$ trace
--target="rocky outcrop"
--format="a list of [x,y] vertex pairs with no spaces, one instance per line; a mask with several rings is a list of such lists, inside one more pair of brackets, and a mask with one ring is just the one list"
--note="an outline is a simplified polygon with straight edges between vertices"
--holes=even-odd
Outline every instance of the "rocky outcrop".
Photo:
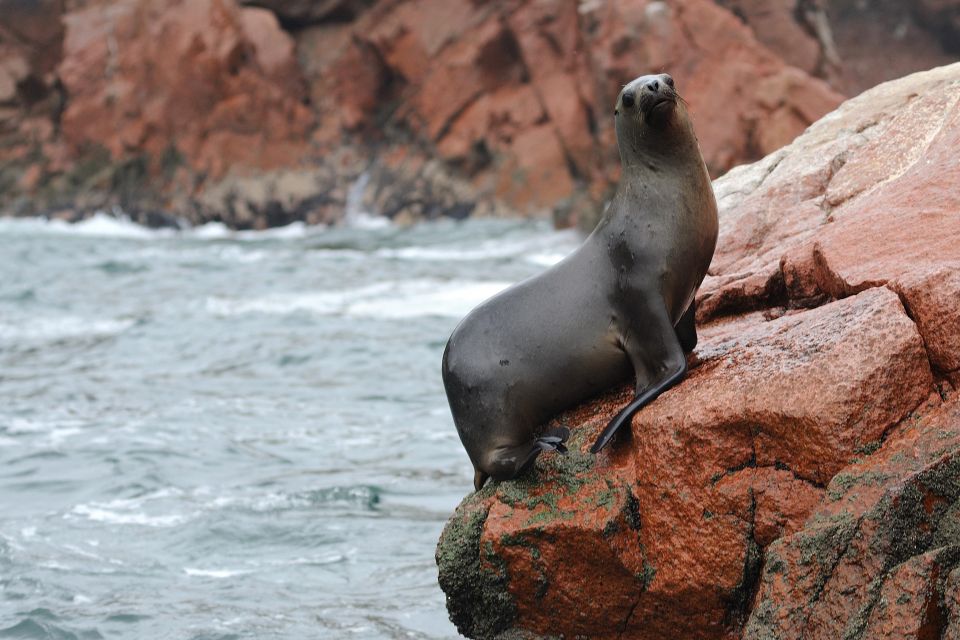
[[35,158],[51,152],[50,146],[56,138],[56,123],[63,105],[63,94],[56,72],[62,53],[64,29],[60,19],[64,9],[62,0],[39,0],[27,3],[10,0],[0,0],[0,13],[4,18],[0,23],[0,203],[4,202],[6,194],[27,193],[35,190],[43,176]]
[[[278,225],[296,218],[321,223],[342,214],[349,184],[365,185],[358,205],[402,219],[489,214],[538,214],[554,211],[561,223],[589,223],[616,181],[619,166],[609,112],[621,84],[643,71],[671,69],[691,107],[709,166],[716,174],[782,146],[841,100],[826,84],[787,64],[757,41],[749,28],[711,0],[586,2],[563,0],[482,3],[471,0],[407,0],[304,2],[213,0],[93,0],[46,6],[50,34],[26,30],[16,37],[50,39],[56,46],[35,46],[46,56],[0,68],[0,93],[21,100],[39,82],[61,101],[45,111],[46,129],[36,136],[16,125],[17,154],[3,170],[0,208],[17,213],[80,212],[117,205],[132,213],[166,211],[194,222],[217,218],[239,227]],[[22,108],[16,118],[0,113],[0,121],[21,124]],[[19,12],[24,4],[4,0]]]
[[619,167],[609,110],[623,82],[643,69],[672,69],[690,106],[709,168],[719,174],[744,159],[762,155],[785,144],[840,100],[825,84],[784,63],[756,41],[751,33],[730,14],[708,0],[684,0],[680,2],[568,2],[478,3],[459,0],[444,3],[402,2],[380,4],[338,35],[343,52],[330,54],[328,28],[315,41],[304,35],[300,55],[319,62],[307,70],[316,100],[338,106],[339,128],[361,132],[386,121],[397,123],[426,144],[430,154],[459,169],[477,190],[514,210],[529,212],[564,204],[576,215],[593,214],[616,179]]
[[759,40],[788,63],[825,80],[844,95],[853,96],[881,82],[955,61],[960,51],[960,7],[954,0],[926,0],[919,2],[902,2],[896,0],[715,0],[731,11],[753,30]]
[[951,0],[859,2],[852,0],[610,0],[519,0],[495,3],[472,0],[37,0],[0,0],[0,214],[77,216],[118,206],[141,221],[222,220],[235,227],[262,227],[302,220],[316,224],[342,218],[349,192],[355,196],[352,205],[402,221],[473,215],[553,215],[558,225],[591,226],[617,180],[619,166],[609,110],[621,84],[642,72],[670,70],[689,104],[707,162],[714,176],[782,147],[848,95],[886,79],[957,58],[957,4]]
[[569,456],[542,456],[529,477],[492,485],[464,500],[440,540],[437,560],[452,619],[467,637],[716,638],[903,638],[960,637],[960,501],[960,199],[960,169],[954,151],[960,144],[960,63],[879,86],[821,119],[789,146],[750,166],[735,169],[715,183],[721,214],[720,245],[699,297],[700,338],[687,379],[636,415],[630,432],[600,457],[585,453],[596,434],[628,399],[628,386],[553,419],[572,429]]

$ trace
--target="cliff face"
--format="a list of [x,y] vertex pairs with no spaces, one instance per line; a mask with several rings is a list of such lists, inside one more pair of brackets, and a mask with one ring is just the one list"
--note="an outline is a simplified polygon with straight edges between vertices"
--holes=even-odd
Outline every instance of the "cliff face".
[[553,215],[559,224],[591,225],[618,176],[619,166],[609,111],[621,84],[644,72],[670,70],[689,104],[708,165],[715,176],[783,146],[848,95],[884,79],[951,60],[960,54],[959,5],[951,1],[857,3],[850,0],[678,0],[672,3],[647,0],[505,0],[497,3],[469,0],[51,0],[0,0],[0,213],[49,214],[70,218],[117,205],[144,223],[171,222],[168,213],[195,222],[221,219],[235,227],[264,227],[293,221],[328,222],[342,217],[349,189],[364,174],[361,206],[400,220],[492,214]]
[[[608,113],[621,84],[644,70],[671,69],[691,104],[711,168],[717,172],[780,147],[840,100],[826,84],[788,66],[756,41],[749,29],[711,1],[583,3],[574,1],[478,3],[470,0],[351,2],[253,2],[242,8],[233,0],[119,0],[46,5],[63,29],[51,35],[62,53],[42,62],[60,103],[46,112],[47,129],[38,133],[14,126],[6,153],[4,204],[20,213],[118,204],[135,214],[166,210],[196,221],[221,218],[236,226],[264,226],[299,219],[324,223],[342,213],[349,184],[367,171],[366,208],[409,219],[502,212],[526,214],[555,210],[568,221],[594,213],[616,179],[619,165]],[[19,3],[5,0],[9,12],[25,11]]]
[[452,619],[468,637],[715,638],[960,638],[960,228],[960,68],[959,63],[879,86],[824,117],[790,145],[752,165],[735,169],[714,184],[721,210],[721,237],[711,271],[699,294],[700,339],[687,379],[636,415],[630,433],[597,458],[585,453],[596,434],[629,398],[626,387],[555,418],[573,430],[569,456],[543,455],[528,478],[489,486],[463,501],[442,535],[436,556]]
[[[363,207],[400,219],[499,213],[530,214],[553,212],[560,224],[590,224],[616,180],[619,167],[609,112],[620,85],[640,73],[669,69],[689,102],[707,161],[715,175],[781,147],[842,99],[823,79],[834,80],[829,21],[814,2],[804,13],[786,2],[772,12],[757,3],[707,0],[590,2],[583,0],[480,2],[472,0],[335,0],[312,2],[277,0],[160,0],[0,0],[0,208],[4,213],[74,216],[117,204],[144,222],[162,223],[165,211],[195,222],[220,218],[237,227],[260,227],[300,220],[325,223],[342,215],[349,185],[366,173]],[[925,16],[939,26],[950,23],[952,4],[925,3]]]

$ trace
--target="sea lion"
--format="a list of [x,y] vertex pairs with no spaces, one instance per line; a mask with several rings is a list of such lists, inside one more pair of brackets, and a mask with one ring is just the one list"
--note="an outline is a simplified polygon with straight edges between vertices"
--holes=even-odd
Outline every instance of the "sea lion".
[[557,413],[613,386],[634,372],[637,396],[606,427],[590,450],[597,453],[635,412],[686,376],[686,354],[696,345],[694,297],[712,259],[718,232],[717,209],[712,187],[688,114],[669,74],[641,76],[627,84],[618,95],[614,115],[623,173],[615,195],[594,231],[576,251],[549,269],[502,292],[473,309],[454,330],[443,353],[442,377],[456,428],[475,469],[474,485],[478,491],[489,477],[500,480],[513,478],[528,468],[543,450],[561,450],[569,432],[564,428],[537,435],[537,428]]

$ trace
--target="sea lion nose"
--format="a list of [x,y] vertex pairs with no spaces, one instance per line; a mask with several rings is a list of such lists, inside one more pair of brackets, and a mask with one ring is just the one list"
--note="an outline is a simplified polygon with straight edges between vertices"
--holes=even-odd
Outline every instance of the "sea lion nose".
[[646,89],[653,93],[657,93],[659,91],[661,84],[656,78],[647,82],[645,86]]

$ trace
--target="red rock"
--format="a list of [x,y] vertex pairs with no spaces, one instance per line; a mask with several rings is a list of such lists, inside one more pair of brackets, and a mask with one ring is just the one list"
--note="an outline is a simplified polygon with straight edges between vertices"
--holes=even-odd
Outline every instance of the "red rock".
[[[507,587],[517,611],[513,626],[539,633],[585,634],[593,626],[598,637],[622,632],[624,637],[658,638],[671,631],[686,637],[718,637],[747,606],[749,573],[757,570],[762,547],[798,529],[822,496],[820,487],[926,398],[933,386],[920,337],[893,292],[880,288],[813,310],[765,322],[761,315],[703,331],[697,365],[687,380],[636,416],[632,437],[609,456],[600,456],[588,474],[569,476],[560,471],[540,472],[534,479],[498,485],[479,544],[491,546],[493,555],[508,577]],[[636,504],[640,557],[598,551],[613,539],[602,534],[623,504]],[[593,608],[580,604],[583,617],[558,617],[597,572],[626,595],[595,597]],[[588,420],[560,417],[561,423],[582,425],[578,441],[588,444],[620,404],[608,402],[593,406]],[[616,508],[598,511],[588,495],[616,489],[616,497],[600,501]],[[652,578],[630,588],[638,565]],[[578,464],[589,464],[587,454],[570,454]],[[571,464],[569,460],[545,457],[545,464]],[[546,584],[534,600],[536,578]],[[591,549],[588,559],[578,560],[579,549]],[[564,486],[577,486],[576,500]],[[520,509],[518,502],[537,505]]]
[[[651,2],[635,3],[622,1],[594,4],[584,13],[591,36],[588,40],[593,65],[604,70],[604,94],[598,97],[597,113],[606,114],[609,110],[601,100],[611,103],[625,78],[636,74],[638,66],[647,69],[669,69],[676,78],[680,91],[688,101],[707,164],[713,173],[721,173],[757,152],[762,155],[775,149],[771,146],[800,133],[806,125],[839,103],[841,98],[824,83],[787,66],[755,40],[752,33],[729,13],[710,2],[689,1],[673,3]],[[779,116],[779,133],[760,134],[771,112],[781,108],[792,109],[801,116],[795,121]],[[795,101],[800,93],[805,103],[822,105],[812,115]]]
[[[743,638],[784,638],[883,637],[910,638],[938,637],[947,621],[937,605],[944,588],[939,576],[947,574],[960,560],[955,546],[958,521],[955,506],[960,485],[960,404],[955,398],[919,421],[906,421],[873,456],[853,465],[836,476],[828,487],[826,498],[801,531],[775,542],[767,552],[761,587]],[[864,635],[866,629],[876,634]]]
[[527,130],[517,136],[512,142],[510,158],[506,167],[498,176],[496,194],[505,200],[515,202],[518,207],[526,209],[535,209],[569,196],[573,191],[574,185],[564,163],[565,156],[563,148],[553,127],[545,124],[535,128]]
[[956,376],[960,371],[960,307],[957,303],[960,298],[960,263],[947,263],[939,270],[933,268],[924,273],[912,274],[898,279],[896,286],[924,338],[932,366],[944,374],[953,375],[954,387],[960,387]]
[[539,99],[533,89],[528,84],[517,86],[508,86],[481,97],[472,103],[452,124],[449,130],[438,143],[438,151],[448,158],[458,160],[465,158],[479,141],[495,149],[506,151],[516,136],[544,119],[545,115]]
[[[960,636],[960,458],[960,397],[951,385],[960,362],[960,271],[955,151],[960,122],[956,117],[960,64],[901,80],[844,104],[785,149],[716,183],[722,209],[720,246],[701,300],[700,338],[687,379],[636,414],[630,433],[594,459],[584,450],[631,393],[627,387],[554,418],[572,429],[569,457],[542,455],[530,476],[493,485],[465,500],[463,509],[484,508],[473,540],[455,544],[446,532],[438,549],[442,585],[448,585],[459,558],[484,551],[476,573],[457,582],[458,602],[484,601],[460,628],[468,637],[491,638],[504,631],[523,637],[682,638],[932,638]],[[913,134],[898,138],[894,127],[905,117]],[[897,146],[888,158],[877,140],[885,136]],[[453,620],[466,620],[460,604],[450,603]],[[830,206],[827,194],[847,194]]]
[[[840,63],[836,71],[835,86],[846,95],[854,96],[882,82],[938,66],[947,65],[957,60],[955,45],[950,46],[949,34],[951,30],[950,16],[957,18],[956,8],[952,13],[924,12],[925,0],[914,2],[877,2],[863,3],[846,0],[828,0],[829,25]],[[930,5],[944,4],[937,0],[931,0]]]
[[[762,43],[782,56],[785,62],[812,75],[817,74],[823,64],[825,55],[824,46],[817,38],[811,23],[814,16],[808,16],[798,6],[797,0],[718,0],[718,4],[727,8],[740,17],[749,25]],[[811,2],[807,11],[823,11],[818,2]]]
[[[670,67],[691,106],[709,166],[716,172],[787,142],[815,119],[841,100],[823,83],[785,65],[762,46],[734,17],[708,0],[685,0],[674,7],[654,2],[577,3],[565,0],[503,4],[459,0],[410,2],[379,3],[359,17],[347,37],[338,33],[331,41],[309,36],[300,55],[312,66],[308,71],[324,132],[318,139],[335,144],[336,125],[370,136],[384,118],[413,130],[470,179],[481,199],[492,198],[519,212],[540,212],[570,200],[575,185],[586,185],[586,201],[578,205],[586,225],[618,177],[619,163],[609,110],[621,85],[641,72]],[[548,147],[522,158],[534,140],[541,140]],[[531,186],[525,182],[531,171],[550,176]]]
[[949,570],[957,560],[956,555],[942,550],[936,550],[914,557],[891,570],[881,586],[880,596],[871,614],[864,633],[867,638],[898,640],[904,638],[938,638],[946,623],[945,614],[941,607],[938,584],[945,569]]
[[724,313],[724,308],[757,307],[788,299],[804,305],[815,298],[844,295],[890,281],[897,275],[960,259],[960,218],[952,214],[960,202],[960,193],[953,187],[960,179],[960,169],[951,158],[958,134],[960,66],[954,65],[883,85],[845,103],[840,109],[814,125],[787,148],[755,164],[732,171],[714,184],[724,223],[709,278],[701,289],[699,311],[704,319]]
[[291,42],[271,14],[259,9],[240,9],[227,0],[147,2],[143,0],[129,0],[114,3],[108,11],[96,6],[69,13],[60,76],[70,98],[62,118],[63,138],[77,157],[92,145],[104,146],[116,160],[130,153],[146,154],[155,167],[168,149],[175,147],[192,168],[218,178],[233,166],[265,169],[296,162],[305,149],[301,142],[312,123],[310,113],[302,104],[303,86],[298,77]]
[[[588,106],[594,102],[593,86],[584,86],[577,72],[579,66],[590,65],[585,49],[579,22],[579,5],[561,0],[550,0],[546,2],[528,3],[510,16],[509,23],[519,47],[519,52],[532,84],[560,139],[567,156],[580,175],[589,176],[600,160],[597,142],[589,125],[600,105]],[[609,107],[600,112],[609,112]]]
[[[787,65],[756,41],[750,30],[710,0],[589,3],[561,0],[485,3],[472,0],[304,1],[249,0],[259,8],[240,8],[235,0],[161,0],[102,0],[70,4],[65,45],[46,47],[69,97],[57,127],[58,104],[45,115],[56,139],[44,161],[42,185],[15,176],[11,182],[55,193],[57,183],[81,191],[73,197],[98,206],[167,207],[197,222],[211,215],[239,224],[232,211],[238,199],[254,201],[255,208],[275,207],[255,195],[271,193],[272,172],[317,166],[317,198],[326,198],[357,177],[354,166],[327,182],[329,171],[339,172],[338,156],[373,155],[378,193],[393,192],[387,199],[410,202],[391,214],[414,218],[416,205],[438,193],[473,191],[466,201],[448,209],[445,195],[419,208],[540,214],[553,210],[588,227],[620,175],[610,109],[621,84],[641,73],[670,68],[691,106],[709,166],[718,173],[785,143],[841,99],[822,83]],[[32,58],[0,53],[0,102],[17,92]],[[264,184],[219,204],[209,196],[227,173],[262,176]],[[422,170],[379,163],[391,146],[403,146]],[[147,167],[135,189],[110,187],[128,179],[110,178],[130,164]],[[90,163],[103,165],[100,181],[82,180],[73,173]],[[32,140],[16,140],[17,157],[28,157]],[[296,28],[296,41],[283,32],[279,23]],[[25,20],[23,29],[40,39],[40,32]],[[25,130],[17,120],[9,129]]]

